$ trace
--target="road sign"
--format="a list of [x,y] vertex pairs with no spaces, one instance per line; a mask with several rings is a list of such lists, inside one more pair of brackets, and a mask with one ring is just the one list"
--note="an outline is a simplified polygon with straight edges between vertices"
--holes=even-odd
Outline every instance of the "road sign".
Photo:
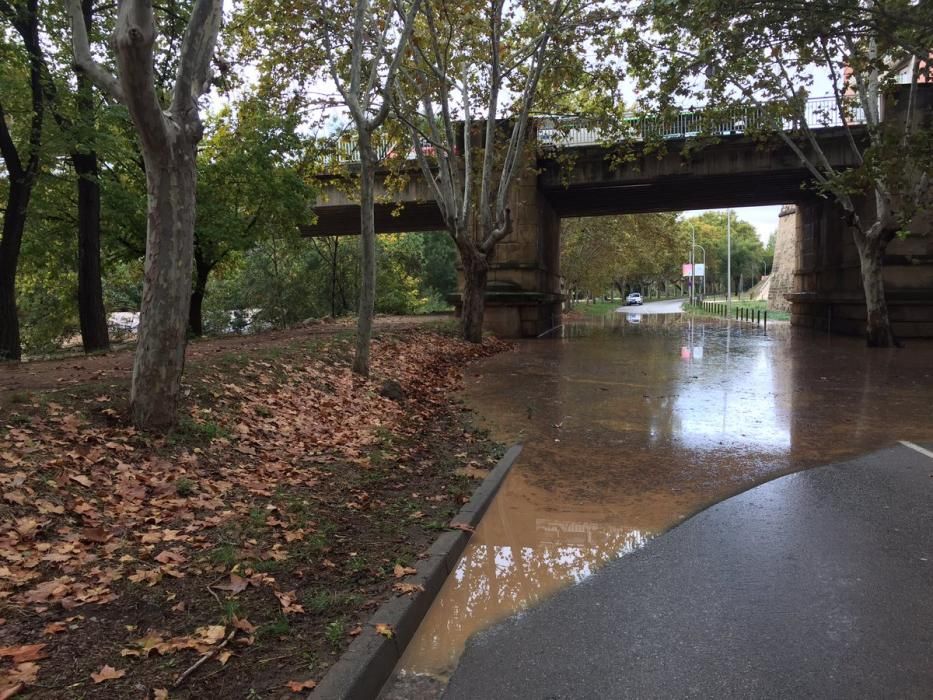
[[[704,277],[705,275],[705,264],[696,264],[692,266],[688,263],[682,264],[682,276],[685,277],[693,277],[691,276]],[[691,275],[691,267],[695,272]]]

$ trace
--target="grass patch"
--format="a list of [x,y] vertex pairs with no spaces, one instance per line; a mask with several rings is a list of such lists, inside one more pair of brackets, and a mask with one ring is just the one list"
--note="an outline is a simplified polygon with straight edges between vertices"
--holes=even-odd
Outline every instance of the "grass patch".
[[233,544],[225,543],[217,546],[208,553],[208,558],[213,565],[222,565],[229,568],[235,565],[237,561],[237,552]]
[[179,445],[185,444],[200,445],[209,443],[215,439],[230,436],[229,431],[218,423],[209,420],[197,421],[186,415],[182,415],[179,420],[169,439],[172,444]]
[[572,311],[588,317],[601,317],[607,314],[615,311],[618,307],[622,306],[624,302],[620,301],[598,301],[594,303],[580,302],[572,307]]
[[288,619],[282,616],[277,619],[262,625],[256,631],[256,635],[259,640],[268,640],[288,636],[291,632],[291,628]]
[[344,618],[341,617],[329,623],[325,629],[325,636],[328,642],[336,649],[340,649],[346,634],[346,624]]
[[193,494],[195,489],[195,485],[193,481],[186,477],[182,477],[175,482],[175,489],[178,496],[187,497]]
[[[730,318],[735,318],[735,309],[747,309],[756,314],[760,311],[763,319],[765,311],[769,320],[790,321],[790,316],[789,312],[768,309],[768,302],[764,300],[758,300],[754,301],[746,300],[736,300],[734,299],[727,317]],[[718,309],[710,310],[701,305],[694,305],[692,306],[685,304],[683,309],[688,313],[699,316],[709,316],[724,317]],[[711,305],[726,305],[726,301],[710,300]]]

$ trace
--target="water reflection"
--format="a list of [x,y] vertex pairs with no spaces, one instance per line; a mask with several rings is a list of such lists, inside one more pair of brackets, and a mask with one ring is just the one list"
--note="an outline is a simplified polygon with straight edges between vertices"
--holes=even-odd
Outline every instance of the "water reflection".
[[929,359],[933,344],[914,342],[904,351],[868,351],[858,340],[809,335],[783,326],[762,329],[725,320],[698,321],[680,316],[641,316],[635,325],[622,313],[593,322],[565,326],[558,338],[522,343],[517,351],[491,358],[467,378],[466,398],[500,441],[523,441],[526,448],[400,664],[404,670],[444,677],[452,671],[469,635],[499,619],[529,606],[561,587],[582,581],[607,560],[623,555],[704,506],[779,474],[840,459],[902,439],[927,441],[933,437],[929,400],[933,386]]

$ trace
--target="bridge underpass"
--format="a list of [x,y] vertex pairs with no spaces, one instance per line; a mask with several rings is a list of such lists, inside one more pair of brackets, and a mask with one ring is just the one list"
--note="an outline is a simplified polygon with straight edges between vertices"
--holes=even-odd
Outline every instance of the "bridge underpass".
[[[698,149],[685,135],[673,134],[666,138],[663,152],[641,153],[619,165],[612,161],[613,150],[596,142],[586,130],[565,131],[557,138],[538,123],[536,144],[510,194],[512,233],[497,246],[490,268],[486,327],[502,337],[535,337],[561,323],[560,226],[561,218],[783,204],[796,204],[796,248],[793,290],[788,296],[792,306],[792,323],[856,335],[864,330],[865,310],[857,251],[837,205],[813,192],[810,173],[780,138],[765,142],[742,133],[733,126],[718,141]],[[933,336],[933,237],[918,233],[890,243],[884,265],[886,291],[897,336]],[[444,230],[443,220],[426,183],[414,171],[404,190],[389,192],[384,185],[385,173],[377,184],[376,233]],[[359,205],[345,190],[333,184],[325,189],[314,226],[303,227],[305,235],[353,235],[359,232]],[[835,168],[847,168],[856,165],[845,128],[827,126],[817,130],[822,150]],[[933,91],[927,90],[924,97],[933,105]],[[571,148],[572,158],[557,158]],[[865,202],[866,214],[870,214],[871,202]]]

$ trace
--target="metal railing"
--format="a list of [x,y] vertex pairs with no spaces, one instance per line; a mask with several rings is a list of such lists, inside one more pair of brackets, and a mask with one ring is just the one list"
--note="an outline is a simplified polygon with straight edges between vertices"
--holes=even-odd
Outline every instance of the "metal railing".
[[[714,111],[691,110],[667,117],[633,114],[623,117],[620,127],[608,132],[596,128],[577,118],[547,117],[541,120],[537,133],[539,144],[557,147],[577,147],[599,145],[609,140],[626,139],[638,142],[654,140],[684,139],[705,135],[718,136],[739,135],[755,131],[779,128],[789,132],[800,127],[800,119],[777,116],[768,105],[749,105]],[[834,96],[808,99],[802,117],[811,129],[831,128],[865,123],[864,113],[860,105],[853,100],[847,100],[844,106],[845,118],[840,114]]]
[[[551,116],[538,118],[537,137],[538,144],[548,147],[568,148],[600,145],[610,141],[624,139],[636,142],[693,138],[701,135],[726,136],[779,128],[789,132],[800,127],[799,117],[777,116],[771,105],[764,104],[733,107],[729,109],[706,112],[702,110],[688,110],[672,116],[661,117],[633,113],[623,118],[618,128],[606,132],[577,117]],[[864,111],[855,99],[847,99],[844,108],[844,117],[840,115],[834,96],[807,99],[802,117],[811,130],[865,124]],[[352,134],[346,134],[337,141],[335,150],[325,158],[325,167],[356,163],[360,161],[357,143]],[[374,145],[379,162],[391,158],[415,159],[415,151],[409,145],[393,141],[384,136],[375,136]],[[425,141],[422,146],[430,153],[434,149]]]

